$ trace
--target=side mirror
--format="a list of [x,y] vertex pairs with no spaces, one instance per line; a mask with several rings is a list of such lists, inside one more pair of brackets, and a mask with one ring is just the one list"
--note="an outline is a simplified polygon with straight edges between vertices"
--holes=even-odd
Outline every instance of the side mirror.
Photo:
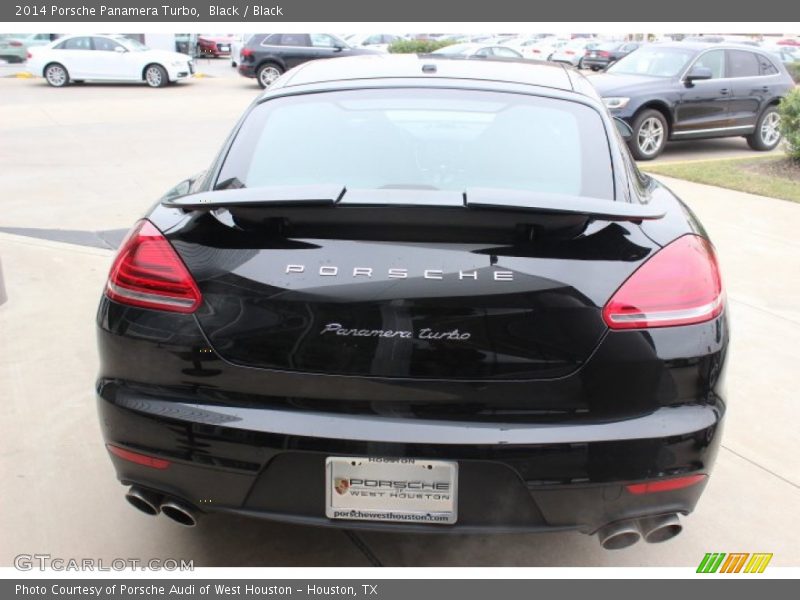
[[618,132],[624,141],[630,141],[633,137],[633,130],[629,124],[622,119],[618,117],[614,117],[614,122]]
[[710,68],[702,66],[695,65],[689,72],[685,77],[685,81],[687,85],[691,86],[694,81],[703,80],[708,80],[713,78],[713,74]]
[[345,48],[343,45],[337,44],[335,45],[334,46],[334,52],[341,52]]

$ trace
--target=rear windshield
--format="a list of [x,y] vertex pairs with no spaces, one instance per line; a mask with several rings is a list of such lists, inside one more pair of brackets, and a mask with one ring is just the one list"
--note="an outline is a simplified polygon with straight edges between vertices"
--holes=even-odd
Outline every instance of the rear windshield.
[[569,101],[519,94],[445,89],[413,88],[325,92],[272,99],[254,107],[242,125],[222,166],[215,188],[321,184],[339,184],[351,189],[401,188],[463,191],[474,186],[577,195],[613,200],[613,181],[608,139],[600,114],[590,107]]

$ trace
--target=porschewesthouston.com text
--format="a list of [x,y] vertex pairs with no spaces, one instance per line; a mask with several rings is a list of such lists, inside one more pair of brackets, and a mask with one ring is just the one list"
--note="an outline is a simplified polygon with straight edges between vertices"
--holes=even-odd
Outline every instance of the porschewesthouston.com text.
[[42,18],[99,17],[118,18],[123,17],[154,18],[163,17],[179,17],[189,19],[224,17],[284,17],[284,9],[281,5],[264,6],[257,4],[247,3],[210,5],[202,8],[192,7],[179,4],[156,4],[149,6],[100,5],[96,6],[83,5],[66,7],[53,4],[31,3],[33,4],[15,4],[14,13],[16,17]]

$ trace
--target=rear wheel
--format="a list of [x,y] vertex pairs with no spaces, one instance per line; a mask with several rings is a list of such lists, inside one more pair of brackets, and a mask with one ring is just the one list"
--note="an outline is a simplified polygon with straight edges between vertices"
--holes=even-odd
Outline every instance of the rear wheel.
[[148,86],[155,88],[164,87],[169,83],[168,75],[165,69],[159,65],[150,65],[145,69],[144,78]]
[[257,79],[260,87],[265,88],[269,87],[284,71],[277,65],[273,63],[267,63],[258,68],[257,74]]
[[770,106],[764,112],[758,120],[754,133],[745,137],[750,148],[759,151],[768,151],[774,149],[779,143],[781,139],[780,126],[780,116],[776,106]]
[[636,160],[651,160],[657,157],[664,149],[668,134],[668,125],[665,117],[661,112],[651,109],[646,109],[638,114],[633,123],[633,135],[628,143],[632,154]]
[[44,71],[44,76],[48,84],[54,87],[65,87],[69,82],[69,73],[63,65],[56,63],[52,63],[47,66]]

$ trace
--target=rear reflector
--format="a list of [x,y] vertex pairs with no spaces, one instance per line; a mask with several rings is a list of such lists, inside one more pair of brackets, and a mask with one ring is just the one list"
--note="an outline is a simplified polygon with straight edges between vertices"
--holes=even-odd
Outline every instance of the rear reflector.
[[603,310],[604,321],[612,329],[626,329],[664,327],[700,323],[713,319],[723,311],[724,297],[718,264],[711,244],[704,238],[694,235],[686,235],[669,244],[654,255],[642,265],[628,278],[607,303]]
[[627,485],[626,488],[631,494],[640,495],[682,489],[696,484],[706,479],[707,476],[701,474],[677,478],[667,479],[636,484]]
[[168,468],[171,464],[170,461],[130,451],[111,444],[107,444],[108,451],[118,457],[137,464],[161,470]]
[[127,236],[111,268],[106,288],[106,295],[111,299],[120,303],[144,308],[183,313],[193,313],[200,304],[202,297],[193,278],[174,249],[159,230],[147,220],[142,220]]

